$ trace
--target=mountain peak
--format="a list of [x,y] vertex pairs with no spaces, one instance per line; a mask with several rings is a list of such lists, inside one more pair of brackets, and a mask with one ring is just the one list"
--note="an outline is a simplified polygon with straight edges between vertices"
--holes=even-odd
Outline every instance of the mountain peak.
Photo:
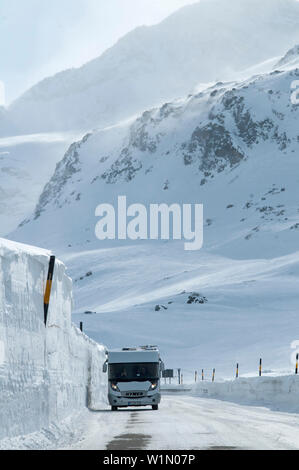
[[140,27],[128,34],[98,58],[77,69],[71,69],[40,82],[9,107],[9,120],[19,133],[27,133],[69,130],[87,130],[114,124],[148,108],[189,93],[199,82],[206,83],[213,81],[235,79],[239,72],[264,61],[282,54],[294,44],[299,43],[299,2],[291,0],[204,0],[181,9],[164,20],[160,24],[148,27]]

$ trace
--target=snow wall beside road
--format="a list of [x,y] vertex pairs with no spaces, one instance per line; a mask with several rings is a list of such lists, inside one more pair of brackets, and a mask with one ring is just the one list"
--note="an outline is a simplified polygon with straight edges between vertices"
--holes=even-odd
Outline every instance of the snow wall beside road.
[[78,330],[71,322],[72,298],[72,283],[65,273],[65,266],[60,261],[56,261],[48,318],[47,328],[44,324],[43,296],[48,269],[50,252],[18,244],[0,238],[0,439],[13,437],[46,430],[87,407],[94,408],[102,406],[107,396],[106,386],[107,378],[102,372],[102,365],[105,359],[105,348],[92,341]]
[[192,386],[192,391],[198,396],[209,398],[213,398],[242,404],[263,406],[271,408],[273,410],[278,410],[299,413],[299,375],[291,376],[262,377],[246,378],[239,378],[233,381],[217,382],[200,382]]

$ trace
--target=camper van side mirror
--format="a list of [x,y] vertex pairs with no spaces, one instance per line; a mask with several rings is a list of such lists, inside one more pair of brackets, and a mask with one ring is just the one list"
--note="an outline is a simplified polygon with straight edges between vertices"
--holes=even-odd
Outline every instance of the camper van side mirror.
[[160,364],[160,368],[162,372],[165,370],[165,366],[163,361],[161,361]]
[[102,373],[107,373],[107,361],[105,361],[103,365],[102,371],[104,372]]

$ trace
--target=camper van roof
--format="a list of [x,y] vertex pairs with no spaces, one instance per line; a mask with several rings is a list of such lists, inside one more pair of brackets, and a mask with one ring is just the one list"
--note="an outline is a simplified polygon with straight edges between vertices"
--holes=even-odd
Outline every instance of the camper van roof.
[[126,363],[147,362],[159,362],[160,357],[159,352],[157,348],[153,349],[147,348],[149,349],[141,348],[127,348],[112,350],[108,351],[108,363]]

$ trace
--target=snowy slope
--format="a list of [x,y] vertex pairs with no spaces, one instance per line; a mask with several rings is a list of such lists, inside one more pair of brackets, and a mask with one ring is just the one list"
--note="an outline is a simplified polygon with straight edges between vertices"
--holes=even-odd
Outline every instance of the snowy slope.
[[40,82],[12,104],[5,115],[0,118],[0,135],[6,135],[10,132],[28,133],[83,129],[89,129],[117,122],[163,101],[187,94],[197,83],[231,79],[242,70],[282,54],[299,41],[299,3],[295,0],[204,0],[183,8],[158,25],[138,28],[127,35],[101,56],[78,69],[70,69]]
[[292,48],[275,64],[275,68],[282,69],[289,69],[297,67],[299,67],[299,45],[297,45]]
[[[241,82],[219,83],[197,94],[146,112],[137,120],[87,135],[82,141],[72,145],[44,190],[34,214],[12,237],[51,247],[62,255],[74,280],[76,321],[83,320],[87,332],[95,339],[103,338],[108,347],[145,343],[159,344],[166,362],[169,366],[185,368],[187,375],[202,367],[210,371],[216,366],[219,376],[232,377],[237,360],[242,364],[242,373],[256,373],[258,358],[263,357],[268,369],[288,373],[293,371],[291,342],[297,339],[299,262],[298,255],[298,106],[291,105],[291,83],[299,77],[298,69],[285,72],[273,72]],[[95,237],[95,207],[102,202],[117,203],[117,195],[127,195],[128,203],[173,202],[204,202],[204,249],[198,252],[185,252],[180,241],[99,242]],[[207,298],[207,303],[187,303],[193,292]]]
[[53,173],[56,164],[71,143],[76,137],[75,133],[65,134],[46,134],[19,136],[0,139],[0,217],[1,221],[0,228],[0,235],[5,235],[16,228],[19,223],[28,215],[30,215],[45,184]]
[[[70,274],[74,277],[75,307],[74,322],[84,321],[84,330],[94,339],[104,338],[105,344],[112,348],[140,344],[158,344],[167,366],[176,368],[181,367],[186,381],[193,380],[195,370],[205,369],[206,376],[210,381],[212,369],[216,367],[217,379],[234,377],[236,362],[240,363],[240,374],[257,375],[259,358],[263,358],[265,372],[294,373],[293,357],[296,347],[293,342],[298,339],[298,293],[299,261],[298,252],[288,256],[272,260],[252,259],[238,261],[201,252],[192,254],[184,252],[182,246],[161,243],[160,247],[147,245],[124,248],[86,252],[75,255],[63,255]],[[190,297],[198,298],[199,302],[189,303]],[[201,304],[202,296],[208,300]]]
[[47,329],[44,324],[43,295],[49,262],[49,252],[38,248],[17,244],[0,238],[0,448],[16,447],[16,441],[6,441],[23,436],[17,444],[24,447],[26,442],[25,435],[36,433],[29,438],[29,444],[40,435],[48,443],[66,428],[65,420],[73,418],[88,407],[102,406],[106,398],[106,379],[100,370],[105,359],[104,347],[97,344],[81,333],[71,322],[72,300],[72,284],[65,272],[65,267],[61,261],[56,261],[48,318]]

